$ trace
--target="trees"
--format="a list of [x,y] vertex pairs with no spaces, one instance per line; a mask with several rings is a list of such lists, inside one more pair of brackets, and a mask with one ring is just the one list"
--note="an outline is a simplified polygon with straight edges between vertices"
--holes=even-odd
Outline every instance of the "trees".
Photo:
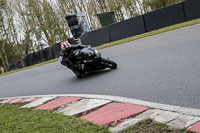
[[152,11],[153,10],[158,9],[162,7],[168,6],[168,5],[183,1],[184,0],[143,0],[143,3],[145,7],[150,7]]

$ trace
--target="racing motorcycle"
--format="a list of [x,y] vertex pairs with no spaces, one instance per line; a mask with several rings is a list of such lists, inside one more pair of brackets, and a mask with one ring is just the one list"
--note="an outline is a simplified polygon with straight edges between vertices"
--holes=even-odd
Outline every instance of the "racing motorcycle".
[[[72,53],[74,57],[72,62],[73,62],[77,69],[76,70],[72,69],[72,70],[78,78],[81,78],[86,75],[93,72],[104,70],[108,68],[111,69],[115,69],[117,68],[117,64],[109,59],[104,58],[102,57],[100,52],[97,49],[90,46],[87,46],[87,47],[80,49],[78,49],[72,52],[71,55]],[[65,43],[61,44],[61,48],[63,49],[64,48],[63,44]],[[65,51],[67,51],[66,48],[65,46]],[[66,55],[70,55],[69,53]],[[69,58],[68,58],[69,60],[71,59]]]

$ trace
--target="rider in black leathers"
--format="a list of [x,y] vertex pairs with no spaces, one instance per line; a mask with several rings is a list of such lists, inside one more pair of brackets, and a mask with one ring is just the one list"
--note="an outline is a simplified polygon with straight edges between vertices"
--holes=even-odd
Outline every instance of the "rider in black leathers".
[[77,74],[78,74],[78,67],[76,63],[77,59],[76,56],[77,58],[76,54],[78,54],[78,53],[81,49],[86,48],[86,46],[80,43],[79,43],[72,45],[68,43],[69,44],[64,44],[65,49],[61,49],[60,53],[61,59],[61,64],[66,66]]
[[[68,43],[67,43],[65,44],[64,45],[65,49],[62,49],[60,53],[61,59],[61,64],[66,66],[70,69],[77,75],[82,75],[80,74],[84,75],[88,73],[86,72],[80,73],[79,67],[77,63],[78,60],[80,60],[76,58],[83,55],[82,54],[81,50],[85,48],[86,48],[88,47],[80,43],[78,43],[74,45],[72,45]],[[86,65],[88,66],[92,66],[97,62],[102,59],[100,58],[102,57],[95,57],[91,60],[87,60]]]

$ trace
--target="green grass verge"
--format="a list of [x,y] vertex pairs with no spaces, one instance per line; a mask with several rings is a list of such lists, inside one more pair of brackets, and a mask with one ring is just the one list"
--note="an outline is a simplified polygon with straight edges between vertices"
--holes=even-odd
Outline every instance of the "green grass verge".
[[[0,132],[5,133],[15,132],[16,133],[23,133],[28,132],[41,133],[47,132],[56,133],[111,133],[107,127],[103,126],[99,126],[87,121],[77,118],[73,116],[66,116],[62,114],[53,113],[52,111],[39,110],[31,108],[24,108],[26,109],[18,108],[24,104],[15,104],[13,105],[8,105],[0,106]],[[119,132],[120,133],[195,133],[184,129],[180,130],[174,129],[169,129],[169,127],[165,124],[160,123],[152,121],[151,119],[147,119],[142,121],[141,121],[136,124],[125,129]]]
[[133,126],[128,127],[128,128],[121,131],[118,133],[194,133],[194,132],[183,129],[182,130],[170,129],[169,128],[166,124],[163,124],[158,122],[154,122],[150,119],[145,119],[147,120],[144,120],[138,123]]
[[[190,21],[174,25],[167,27],[157,30],[149,32],[142,34],[127,38],[117,41],[109,43],[99,46],[95,47],[98,49],[101,49],[117,45],[132,41],[140,39],[151,36],[159,34],[170,31],[178,29],[189,26],[193,25],[198,24],[200,23],[200,19],[197,19]],[[57,59],[54,59],[52,60],[38,64],[28,67],[27,67],[20,69],[7,72],[6,72],[2,74],[0,74],[0,76],[8,75],[9,74],[24,70],[28,69],[42,65],[50,63],[57,61]]]
[[33,109],[24,109],[18,108],[22,105],[19,104],[15,105],[10,105],[0,106],[0,132],[3,133],[23,133],[27,132],[32,133],[30,132],[39,133],[90,133],[110,133],[110,132],[107,127],[103,126],[99,126],[78,118],[76,118],[72,116],[66,116],[62,114],[57,114],[50,111],[45,111]]

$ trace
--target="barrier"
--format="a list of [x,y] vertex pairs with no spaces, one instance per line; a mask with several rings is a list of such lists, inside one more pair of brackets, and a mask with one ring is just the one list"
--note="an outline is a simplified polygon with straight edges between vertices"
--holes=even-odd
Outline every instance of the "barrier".
[[40,51],[42,62],[47,61],[48,61],[49,47],[46,48],[41,50]]
[[29,59],[30,55],[31,54],[29,54],[25,56],[24,61],[25,67],[30,66],[30,57]]
[[47,57],[48,55],[48,60],[54,59],[55,57],[54,52],[52,46],[49,46],[48,49],[49,51]]
[[8,71],[9,71],[13,70],[14,66],[13,63],[9,63],[11,64],[8,64]]
[[188,1],[184,1],[183,4],[185,12],[186,19],[189,20],[200,18],[200,0],[186,0]]
[[111,42],[119,40],[125,38],[140,34],[144,33],[146,32],[144,23],[143,16],[139,16],[132,18],[109,26],[110,38]]
[[86,33],[82,35],[81,39],[83,44],[86,45],[91,45],[93,47],[98,46],[103,44],[108,43],[110,42],[110,38],[109,31],[108,27],[104,27],[106,28],[103,28],[89,32]]
[[60,43],[58,43],[52,46],[52,47],[54,58],[55,58],[59,57],[61,48]]
[[24,62],[24,60],[22,60],[8,64],[8,71],[19,69],[25,67]]
[[19,62],[18,60],[18,68],[24,68],[25,67],[24,60],[20,60]]
[[42,62],[41,55],[41,54],[38,50],[37,52],[31,53],[29,59],[30,57],[29,61],[30,60],[29,64],[32,65],[34,65]]
[[185,14],[184,16],[183,4],[181,3],[177,3],[179,4],[176,4],[163,8],[157,10],[144,14],[144,20],[146,25],[147,31],[150,31],[158,29],[175,24],[180,23],[186,21]]

